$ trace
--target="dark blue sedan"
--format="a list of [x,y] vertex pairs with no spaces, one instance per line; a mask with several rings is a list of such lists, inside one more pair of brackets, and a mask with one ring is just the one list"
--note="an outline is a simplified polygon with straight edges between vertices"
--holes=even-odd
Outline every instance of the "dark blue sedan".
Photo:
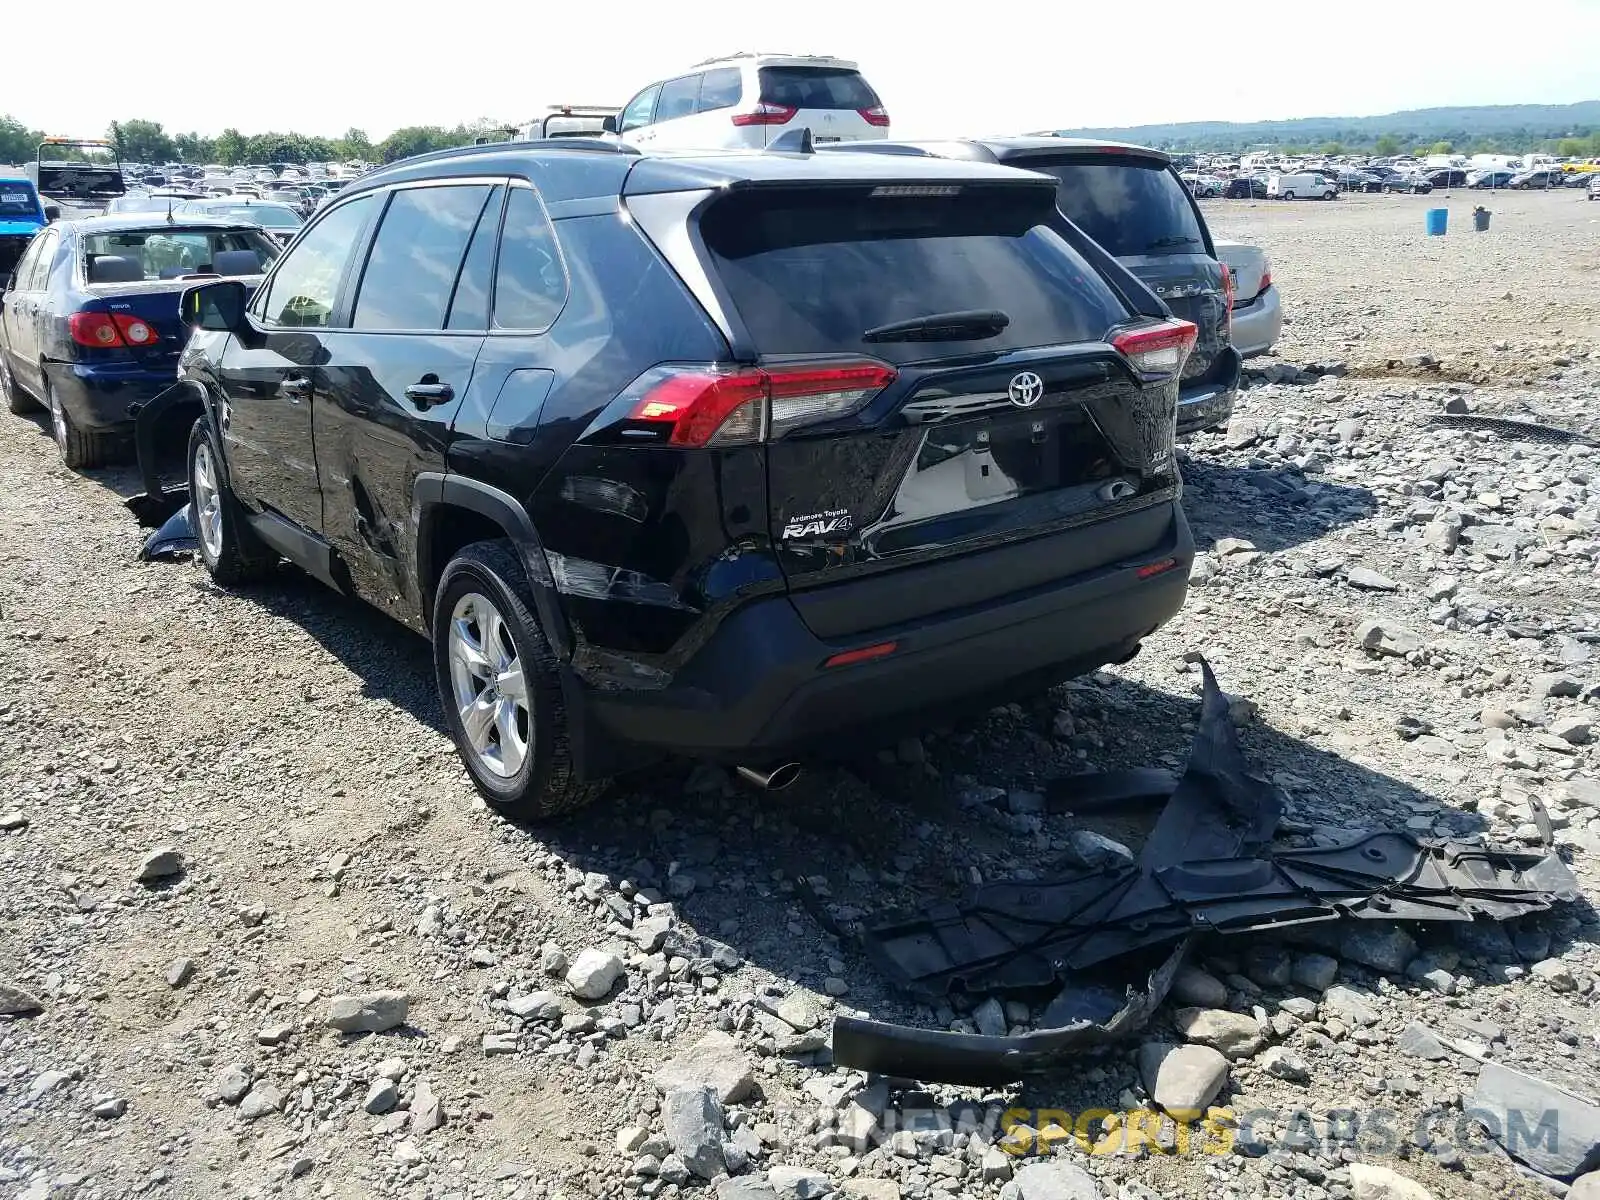
[[65,464],[74,468],[103,465],[126,446],[132,427],[129,404],[149,399],[175,382],[179,356],[187,334],[179,318],[179,300],[184,289],[208,278],[234,275],[255,283],[282,249],[258,228],[241,222],[191,218],[169,221],[164,214],[134,213],[57,222],[38,234],[20,259],[0,300],[0,393],[12,413],[23,414],[41,405],[49,411],[53,433]]

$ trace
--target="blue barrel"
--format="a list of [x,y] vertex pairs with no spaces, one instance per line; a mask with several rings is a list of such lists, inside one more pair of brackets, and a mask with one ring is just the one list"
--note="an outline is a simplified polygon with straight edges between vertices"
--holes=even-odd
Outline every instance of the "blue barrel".
[[1447,233],[1448,209],[1443,208],[1427,209],[1426,218],[1427,235],[1432,236],[1442,236]]

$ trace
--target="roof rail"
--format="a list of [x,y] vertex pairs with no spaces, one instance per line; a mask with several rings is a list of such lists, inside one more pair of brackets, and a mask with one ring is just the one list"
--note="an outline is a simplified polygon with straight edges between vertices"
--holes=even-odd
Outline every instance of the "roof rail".
[[599,138],[566,137],[523,141],[505,141],[452,147],[415,155],[388,163],[356,181],[360,182],[391,168],[418,163],[504,152],[508,150],[527,148],[594,151],[637,155],[640,151],[622,142]]

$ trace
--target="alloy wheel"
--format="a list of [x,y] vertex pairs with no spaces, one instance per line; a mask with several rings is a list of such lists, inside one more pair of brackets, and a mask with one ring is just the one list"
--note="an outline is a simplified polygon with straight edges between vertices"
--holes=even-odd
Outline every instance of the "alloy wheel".
[[529,753],[532,730],[532,717],[524,672],[510,628],[493,602],[479,592],[468,592],[458,600],[452,612],[447,651],[454,698],[469,750],[486,770],[504,779],[517,775]]
[[5,401],[8,405],[14,400],[16,385],[4,353],[0,351],[0,401]]
[[197,526],[197,532],[208,557],[214,562],[221,557],[223,545],[222,510],[221,492],[210,446],[202,441],[195,449],[193,468],[193,503]]
[[47,381],[46,386],[46,395],[54,437],[64,456],[67,451],[69,439],[67,420],[57,389]]

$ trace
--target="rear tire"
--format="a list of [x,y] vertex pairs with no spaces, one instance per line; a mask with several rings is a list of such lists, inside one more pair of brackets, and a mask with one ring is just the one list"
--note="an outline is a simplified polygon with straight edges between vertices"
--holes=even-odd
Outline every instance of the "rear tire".
[[446,566],[436,592],[431,629],[436,680],[446,722],[473,783],[488,804],[514,821],[547,821],[587,805],[603,793],[606,783],[579,781],[572,756],[567,712],[555,656],[535,614],[523,566],[508,541],[475,542],[462,549]]
[[187,471],[191,500],[191,519],[196,537],[199,558],[214,581],[223,586],[232,586],[261,578],[276,565],[278,555],[259,540],[249,526],[224,474],[221,455],[208,421],[201,419],[192,426],[187,457]]
[[1292,190],[1282,193],[1281,197],[1282,199],[1291,201],[1295,199],[1295,194]]
[[14,415],[26,415],[38,410],[40,406],[36,399],[24,391],[16,380],[8,364],[4,351],[0,351],[0,398],[4,399],[9,412]]
[[116,434],[79,429],[66,409],[55,386],[46,375],[44,384],[46,404],[51,418],[52,433],[64,464],[74,470],[101,467],[111,460],[117,441]]

